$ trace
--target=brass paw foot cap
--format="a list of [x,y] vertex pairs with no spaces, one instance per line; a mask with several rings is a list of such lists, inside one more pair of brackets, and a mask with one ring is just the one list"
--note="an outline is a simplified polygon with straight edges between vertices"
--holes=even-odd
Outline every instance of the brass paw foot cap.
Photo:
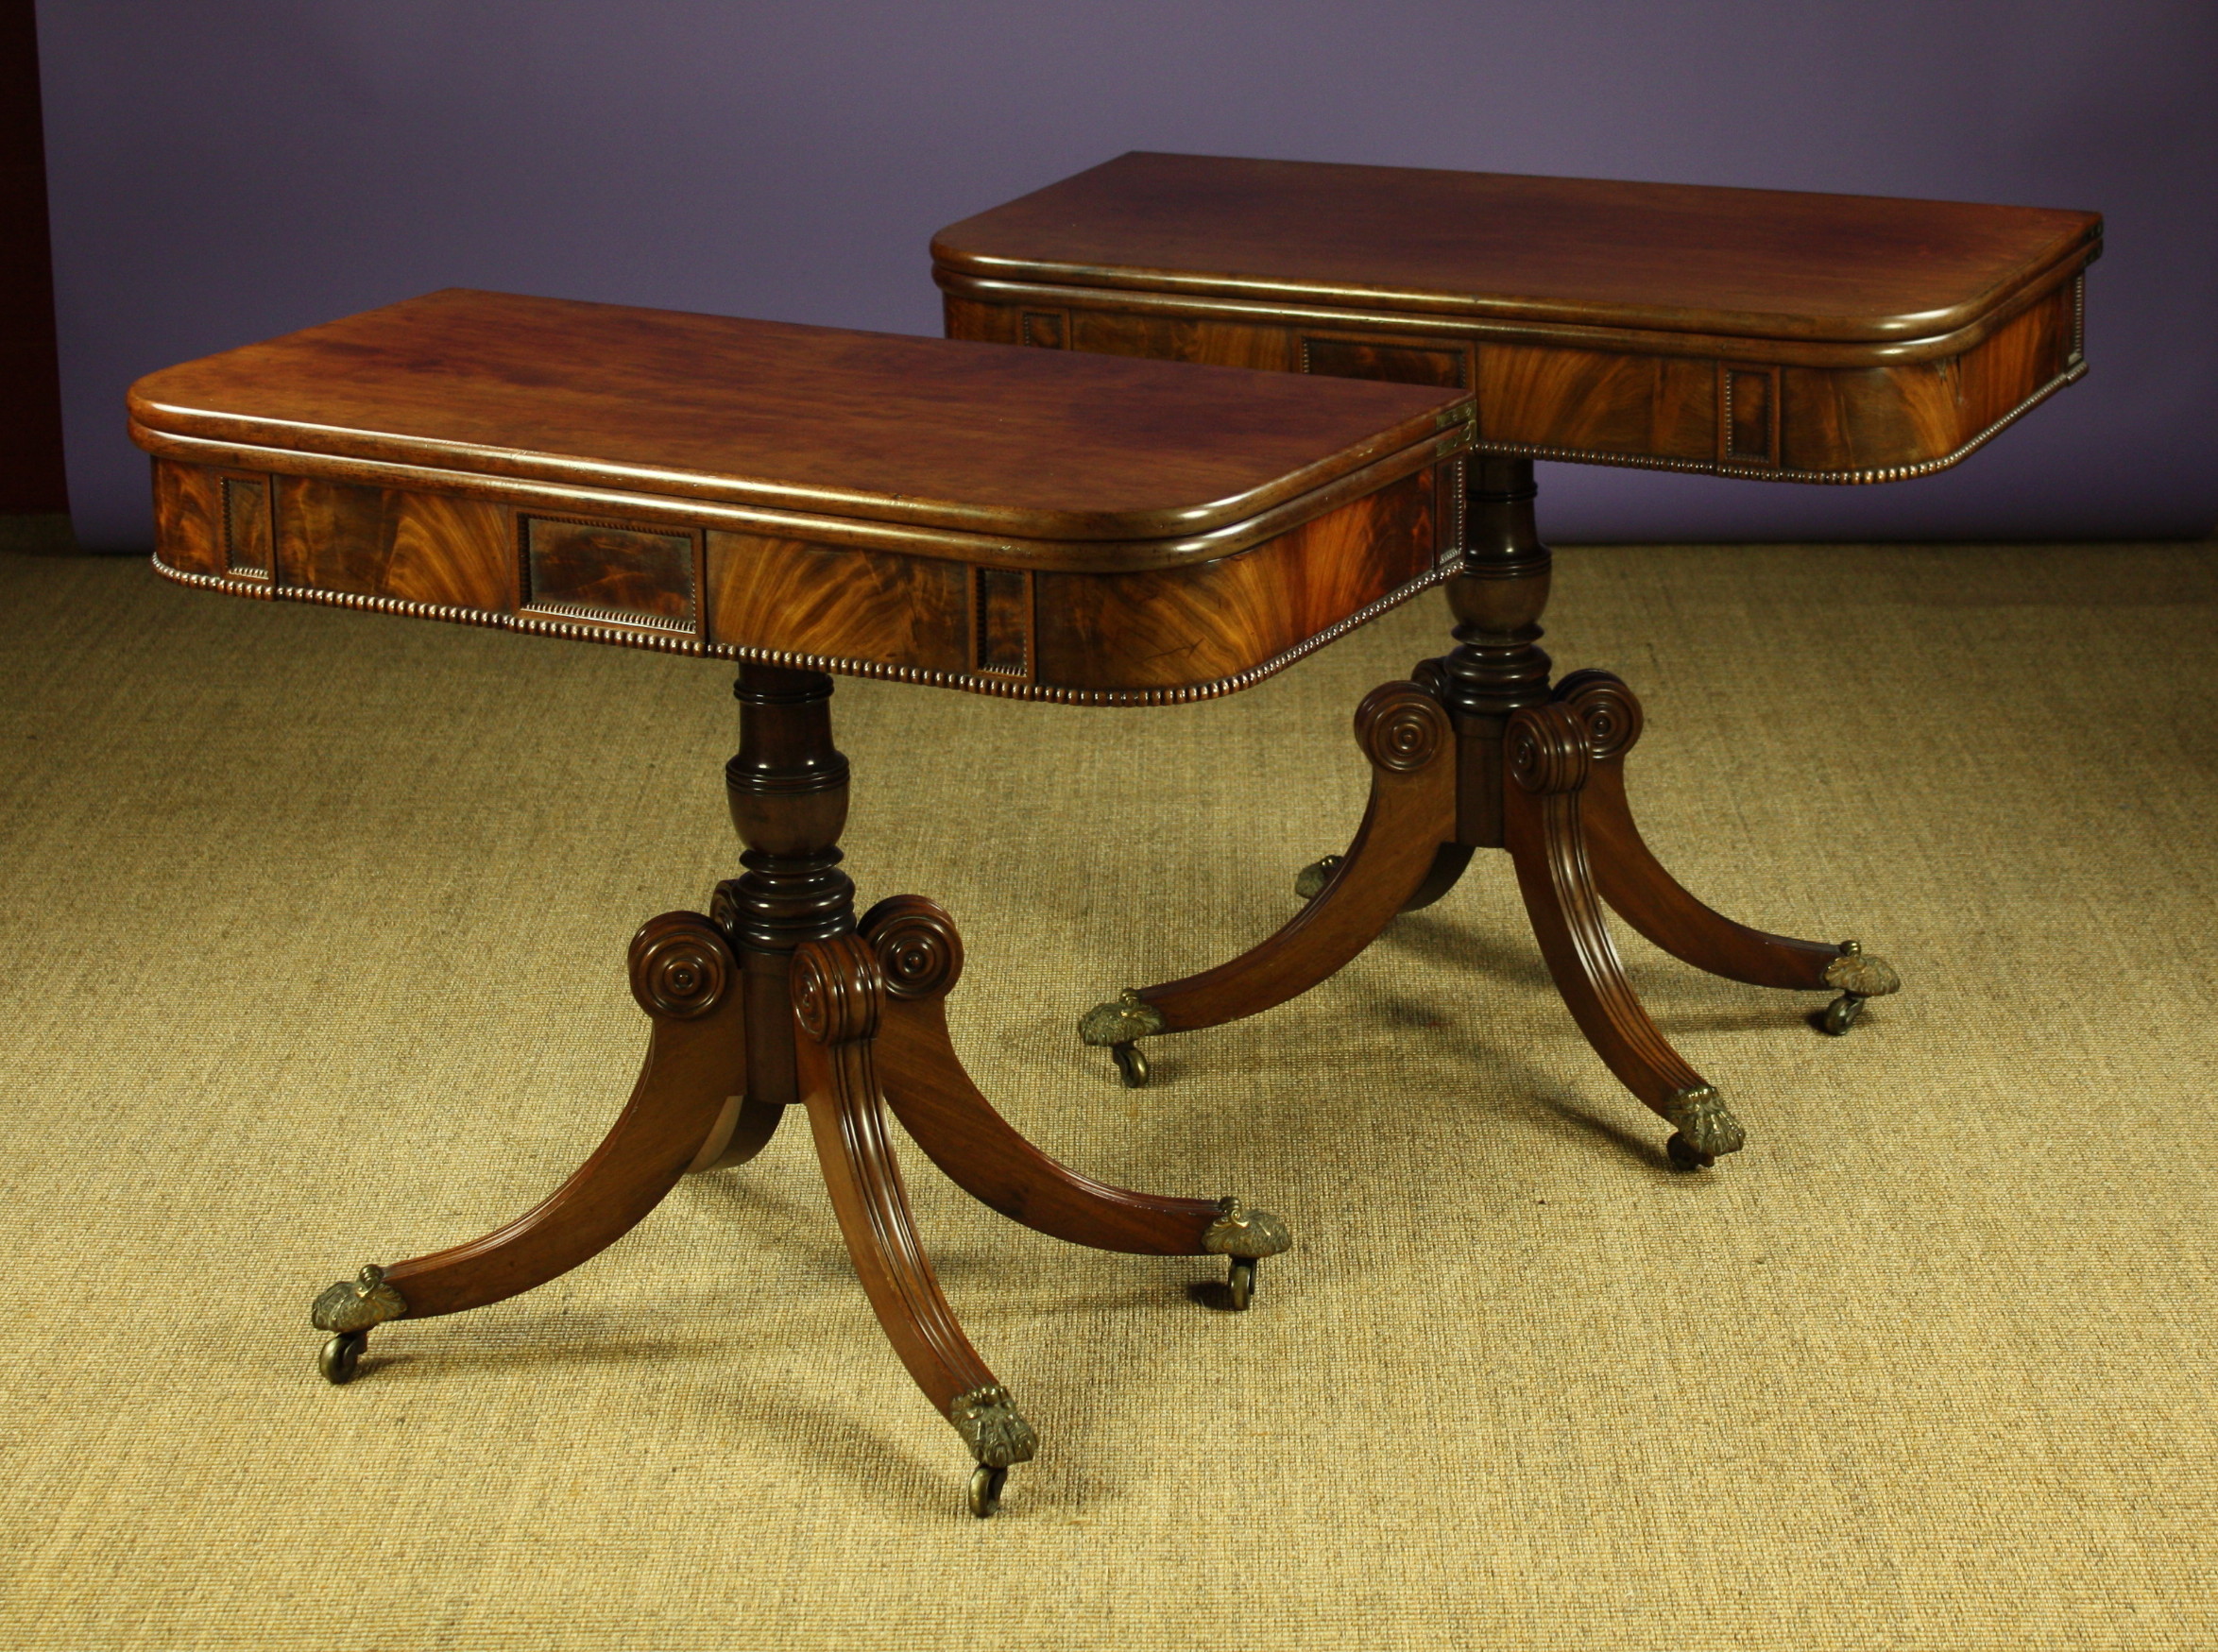
[[1826,968],[1824,979],[1826,985],[1859,998],[1868,998],[1890,995],[1900,990],[1901,982],[1898,973],[1884,958],[1863,952],[1859,943],[1852,940],[1841,943],[1841,952]]
[[1661,1112],[1696,1151],[1715,1158],[1742,1150],[1746,1140],[1745,1130],[1725,1104],[1714,1085],[1685,1087],[1673,1093]]
[[982,1468],[1005,1469],[1014,1464],[1033,1459],[1038,1439],[1031,1424],[1017,1412],[1006,1389],[998,1385],[987,1385],[960,1395],[948,1405],[947,1416]]
[[1268,1211],[1247,1208],[1236,1198],[1229,1197],[1219,1201],[1220,1214],[1202,1237],[1204,1252],[1251,1261],[1282,1253],[1292,1248],[1291,1231],[1284,1219]]
[[1164,1017],[1154,1007],[1142,1001],[1135,989],[1126,989],[1117,1000],[1096,1006],[1080,1018],[1079,1030],[1082,1040],[1089,1046],[1103,1047],[1129,1044],[1141,1037],[1155,1035],[1167,1030]]
[[381,1323],[406,1316],[409,1310],[406,1302],[395,1287],[385,1283],[384,1269],[376,1264],[364,1266],[357,1280],[337,1282],[321,1292],[312,1303],[312,1324],[316,1329],[334,1333],[365,1332]]

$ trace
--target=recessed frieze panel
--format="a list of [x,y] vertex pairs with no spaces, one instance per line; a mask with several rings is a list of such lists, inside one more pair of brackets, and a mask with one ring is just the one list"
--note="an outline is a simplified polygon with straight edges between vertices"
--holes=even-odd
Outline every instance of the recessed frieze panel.
[[265,580],[273,578],[274,565],[270,490],[266,478],[226,475],[220,480],[222,537],[226,571],[235,575]]
[[1775,466],[1780,462],[1780,369],[1774,366],[1718,365],[1718,409],[1719,461],[1732,464]]
[[1067,343],[1065,315],[1060,312],[1025,311],[1022,315],[1021,333],[1024,344],[1041,348],[1065,349]]
[[1467,352],[1461,346],[1427,348],[1356,339],[1305,336],[1301,343],[1302,371],[1311,374],[1459,388],[1468,387]]
[[974,570],[974,668],[981,673],[1023,678],[1032,676],[1032,574],[1023,571],[981,567]]
[[690,531],[660,531],[602,522],[527,517],[521,519],[524,606],[529,610],[690,633],[697,630],[697,536]]

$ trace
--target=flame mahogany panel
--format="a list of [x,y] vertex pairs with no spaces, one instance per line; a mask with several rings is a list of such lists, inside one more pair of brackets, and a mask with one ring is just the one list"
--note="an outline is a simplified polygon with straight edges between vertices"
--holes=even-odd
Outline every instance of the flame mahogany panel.
[[284,454],[266,468],[335,480],[479,493],[471,479],[701,502],[742,509],[1048,542],[1076,566],[1124,567],[1125,553],[1100,548],[1231,530],[1420,446],[1468,417],[1453,394],[1373,383],[1298,387],[1271,373],[1179,373],[1158,363],[1027,349],[981,349],[941,340],[450,289],[149,374],[129,391],[134,439],[160,456],[202,463],[239,462],[213,450]]
[[[687,519],[682,500],[664,518],[606,523],[494,500],[282,475],[258,475],[156,460],[158,558],[166,569],[245,594],[326,600],[569,637],[779,661],[1004,693],[1121,701],[1194,697],[1234,690],[1446,575],[1461,465],[1436,462],[1230,556],[1121,573],[1017,570],[721,529]],[[223,507],[226,478],[252,483],[275,502],[275,579],[246,579],[227,564]]]
[[[1746,358],[1462,340],[1442,332],[1413,336],[1071,307],[1069,335],[1079,349],[1280,370],[1418,379],[1407,365],[1461,360],[1476,403],[1478,450],[1792,480],[1876,481],[1946,467],[2014,416],[2082,372],[2076,281],[2041,296],[1961,354],[1887,366],[1833,367],[1751,363]],[[1728,374],[1764,373],[1778,389],[1768,452],[1730,441],[1723,385]],[[949,294],[945,302],[946,332],[952,338],[1017,342],[1023,303],[991,303]],[[1114,306],[1123,295],[1101,291],[1085,301]]]
[[959,673],[971,668],[967,569],[959,563],[895,554],[835,548],[796,540],[713,530],[708,536],[709,638],[720,644]]
[[496,503],[453,496],[381,488],[295,477],[277,478],[279,581],[282,586],[485,610],[502,610],[517,605],[511,514]]
[[1946,468],[2082,371],[2080,307],[2084,268],[2101,252],[2101,217],[2092,213],[1972,204],[1135,153],[944,230],[933,244],[948,337],[1473,389],[1480,451],[1795,481],[1879,483]]
[[1037,668],[1043,679],[1090,688],[1164,688],[1233,676],[1324,633],[1340,621],[1430,573],[1440,557],[1436,472],[1425,470],[1248,552],[1191,570],[1161,570],[1123,576],[1044,571],[1036,576]]

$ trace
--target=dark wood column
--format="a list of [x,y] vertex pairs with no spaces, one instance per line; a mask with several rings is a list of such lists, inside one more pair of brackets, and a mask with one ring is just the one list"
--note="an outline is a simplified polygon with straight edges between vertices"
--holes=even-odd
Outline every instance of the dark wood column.
[[1454,716],[1459,747],[1459,841],[1466,846],[1502,846],[1502,741],[1507,720],[1515,710],[1548,700],[1550,659],[1538,645],[1551,578],[1551,552],[1537,536],[1534,508],[1536,490],[1530,459],[1476,455],[1470,461],[1463,571],[1446,587],[1459,646],[1433,667],[1437,676],[1420,668]]
[[848,761],[832,746],[829,708],[833,681],[823,673],[743,662],[733,691],[741,706],[740,749],[725,767],[730,815],[742,843],[744,874],[719,886],[711,911],[742,963],[747,1009],[748,1096],[757,1102],[796,1102],[789,976],[793,953],[803,943],[850,933],[855,929],[854,884],[843,870],[838,844],[848,806]]

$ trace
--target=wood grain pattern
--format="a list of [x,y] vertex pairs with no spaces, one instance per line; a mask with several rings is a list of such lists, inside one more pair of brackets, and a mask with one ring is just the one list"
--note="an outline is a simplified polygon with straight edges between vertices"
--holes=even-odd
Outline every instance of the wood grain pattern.
[[944,910],[920,896],[901,896],[879,902],[862,919],[858,931],[877,951],[887,986],[878,1041],[879,1075],[886,1098],[903,1127],[941,1169],[978,1200],[1009,1218],[1052,1237],[1115,1252],[1169,1255],[1204,1255],[1203,1235],[1222,1215],[1216,1201],[1133,1192],[1093,1180],[1048,1157],[1006,1122],[976,1086],[954,1050],[946,1023],[946,999],[960,979],[963,953],[959,933]]
[[222,529],[221,472],[213,467],[180,465],[158,460],[153,465],[153,497],[158,555],[172,568],[189,574],[214,577],[227,575]]
[[529,515],[519,521],[524,566],[523,604],[541,611],[577,611],[691,633],[698,627],[697,536],[691,531],[658,531],[608,522],[566,520]]
[[873,951],[852,934],[805,944],[794,958],[794,1008],[803,1035],[795,1040],[799,1082],[819,1160],[846,1247],[881,1326],[916,1384],[943,1413],[957,1397],[995,1384],[995,1378],[963,1331],[941,1289],[914,1225],[886,1122],[875,1055],[884,986]]
[[708,637],[725,645],[962,673],[971,666],[965,566],[941,559],[841,549],[796,540],[713,531],[708,534]]
[[261,579],[272,578],[274,568],[274,537],[270,479],[264,476],[225,475],[218,482],[222,504],[222,527],[226,571],[233,574]]
[[1612,350],[1486,343],[1476,347],[1476,391],[1481,439],[1490,451],[1519,443],[1606,456],[1645,457],[1673,461],[1690,468],[1709,468],[1717,458],[1717,363],[1698,358],[1640,354]]
[[1683,888],[1657,860],[1639,831],[1626,796],[1625,761],[1640,737],[1644,721],[1638,699],[1621,680],[1607,672],[1588,670],[1570,673],[1556,686],[1553,695],[1585,724],[1593,764],[1580,802],[1580,821],[1595,885],[1603,899],[1638,932],[1664,951],[1708,973],[1753,985],[1792,990],[1827,991],[1827,972],[1842,954],[1840,945],[1777,935],[1752,928],[1718,913]]
[[1557,988],[1589,1043],[1624,1085],[1661,1117],[1676,1093],[1707,1084],[1664,1039],[1627,981],[1594,885],[1580,802],[1593,764],[1580,719],[1565,706],[1551,705],[1521,709],[1510,721],[1504,747],[1511,782],[1504,787],[1505,836],[1528,916]]
[[1370,801],[1355,840],[1318,894],[1275,933],[1239,956],[1197,976],[1139,989],[1137,997],[1159,1013],[1164,1031],[1190,1030],[1240,1019],[1290,1000],[1331,976],[1373,942],[1396,914],[1451,884],[1469,853],[1453,844],[1457,827],[1457,745],[1448,715],[1432,696],[1411,682],[1385,683],[1368,695],[1356,715],[1356,741],[1373,768]]
[[1464,417],[1452,391],[1350,381],[1326,391],[1286,384],[1277,375],[1174,373],[1159,364],[1061,350],[970,349],[942,341],[451,289],[155,373],[132,386],[128,407],[143,436],[231,443],[298,454],[269,469],[324,475],[316,461],[373,463],[1027,538],[1098,543],[1187,537],[1238,524],[1435,436]]
[[1134,152],[943,230],[933,241],[934,264],[952,274],[1062,285],[1134,288],[1291,306],[1399,311],[1528,325],[1592,325],[1751,337],[1876,342],[1932,338],[1972,325],[2022,288],[2091,255],[2102,226],[2094,213],[1834,195]]
[[[1803,365],[1687,353],[1687,345],[1746,352],[1749,340],[1624,335],[1595,347],[1446,337],[1437,317],[1417,336],[1396,341],[1373,332],[1325,334],[1313,326],[1174,318],[1137,310],[1152,295],[1091,292],[1084,302],[1135,306],[1123,311],[1073,309],[1073,337],[1079,349],[1186,361],[1203,357],[1289,371],[1377,372],[1446,381],[1459,360],[1476,395],[1478,451],[1802,482],[1883,482],[1921,474],[1956,463],[2034,405],[2084,372],[2078,335],[2077,280],[2024,301],[2022,308],[1958,353],[1877,364]],[[1768,454],[1729,449],[1723,424],[1728,372],[1770,374],[1778,387],[1764,417],[1776,430]],[[950,297],[944,307],[950,337],[999,336],[1014,306]],[[1342,319],[1374,328],[1390,318],[1352,315]]]
[[1444,543],[1434,474],[1414,474],[1258,548],[1194,570],[1158,571],[1118,576],[1044,571],[1036,576],[1037,678],[1043,682],[1092,689],[1174,689],[1232,678],[1320,637],[1338,622],[1392,597],[1438,572]]
[[933,244],[949,337],[1019,339],[1010,309],[1053,303],[1078,350],[1474,387],[1480,451],[1507,455],[1657,468],[1793,482],[1886,482],[1945,468],[2084,371],[2079,335],[2081,273],[2101,248],[2096,214],[1953,203],[1135,154],[945,230]]
[[[1442,578],[1452,547],[1456,466],[1432,462],[1375,485],[1367,471],[1343,480],[1350,501],[1233,555],[1122,574],[1033,572],[723,531],[675,519],[595,524],[519,512],[500,501],[283,476],[273,479],[280,570],[274,591],[256,580],[254,594],[364,603],[396,611],[610,641],[649,643],[810,669],[884,674],[988,692],[1109,703],[1155,703],[1232,692]],[[158,565],[244,592],[225,565],[220,472],[157,460]],[[704,541],[706,613],[691,603],[695,535]]]
[[[461,1312],[518,1295],[564,1273],[604,1250],[651,1213],[694,1161],[730,1097],[744,1089],[743,1013],[734,960],[712,926],[697,913],[669,913],[643,926],[631,945],[634,990],[653,1022],[648,1052],[631,1098],[596,1151],[554,1194],[511,1223],[471,1242],[388,1267],[384,1277],[406,1298],[410,1319]],[[674,948],[699,972],[685,978],[675,997],[653,985],[656,953],[666,966]]]
[[281,585],[499,612],[514,610],[518,605],[512,514],[497,503],[452,495],[365,487],[296,477],[280,477],[276,485]]

